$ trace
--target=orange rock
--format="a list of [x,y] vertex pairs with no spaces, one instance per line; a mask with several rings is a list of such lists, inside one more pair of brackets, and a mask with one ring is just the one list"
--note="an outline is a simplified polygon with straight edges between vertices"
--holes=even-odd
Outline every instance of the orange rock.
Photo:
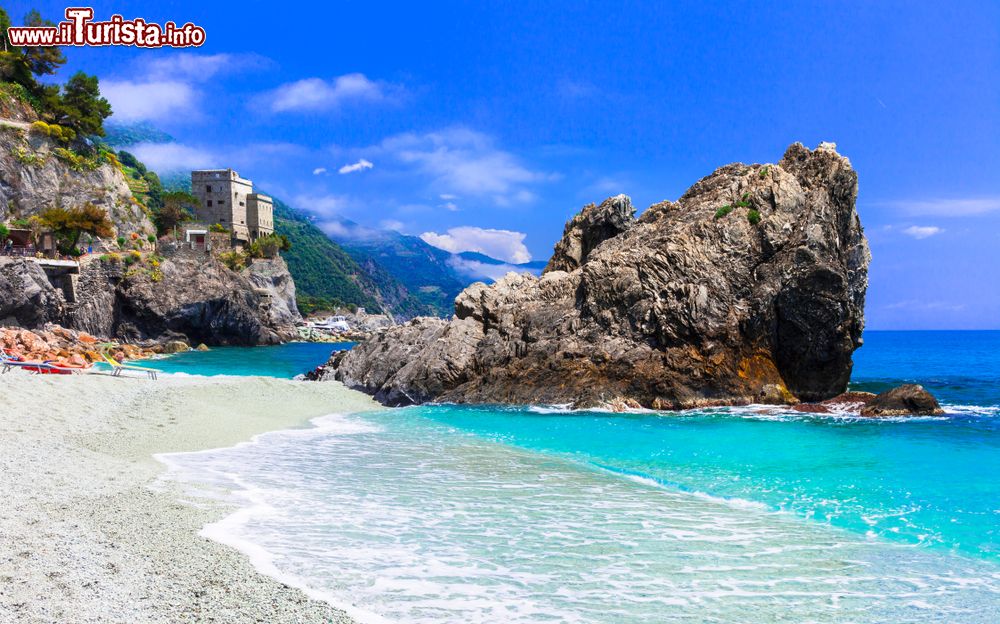
[[94,344],[98,341],[96,338],[82,331],[77,338],[78,341],[85,344]]

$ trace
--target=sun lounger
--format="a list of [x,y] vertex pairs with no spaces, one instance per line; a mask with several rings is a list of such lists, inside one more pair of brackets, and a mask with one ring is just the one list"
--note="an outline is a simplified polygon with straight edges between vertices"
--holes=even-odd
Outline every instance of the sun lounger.
[[29,361],[13,356],[0,348],[0,363],[2,363],[2,373],[6,373],[13,369],[25,370],[31,373],[38,374],[80,374],[86,369],[82,367],[68,366],[60,365],[54,361],[50,360],[46,361]]
[[133,371],[145,373],[151,379],[155,380],[160,371],[156,369],[121,363],[116,360],[106,351],[101,354],[104,359],[112,368],[112,376],[120,376],[123,371]]

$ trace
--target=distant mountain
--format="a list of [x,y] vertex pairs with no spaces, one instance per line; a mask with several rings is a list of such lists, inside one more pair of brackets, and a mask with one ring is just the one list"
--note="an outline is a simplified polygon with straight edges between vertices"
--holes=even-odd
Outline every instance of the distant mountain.
[[356,259],[345,249],[332,240],[303,213],[292,208],[277,198],[273,198],[276,231],[287,236],[291,243],[291,250],[282,253],[295,280],[301,306],[307,311],[311,308],[331,308],[343,303],[366,307],[370,311],[384,311],[403,318],[424,315],[437,315],[438,309],[427,306],[410,292],[392,272],[377,262],[367,258]]
[[454,254],[463,259],[472,262],[476,262],[487,265],[495,266],[512,267],[512,270],[521,270],[537,274],[541,272],[547,264],[548,260],[542,260],[530,261],[526,263],[509,263],[486,255],[478,252],[467,251]]
[[129,124],[125,123],[107,122],[104,126],[105,134],[101,140],[116,149],[124,149],[130,146],[141,143],[167,143],[175,141],[172,136],[156,128],[147,122],[133,123]]
[[458,276],[450,263],[452,254],[429,245],[419,238],[390,231],[376,231],[368,230],[350,221],[344,221],[342,233],[333,236],[334,240],[357,262],[363,266],[380,266],[403,285],[410,295],[424,307],[427,314],[438,316],[448,316],[452,314],[454,298],[472,281]]

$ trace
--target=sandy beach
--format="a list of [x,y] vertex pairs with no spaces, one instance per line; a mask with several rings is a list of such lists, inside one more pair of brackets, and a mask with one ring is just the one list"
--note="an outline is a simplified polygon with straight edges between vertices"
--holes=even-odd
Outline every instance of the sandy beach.
[[0,377],[0,479],[4,501],[0,508],[0,622],[351,622],[343,612],[256,572],[243,554],[197,535],[202,527],[233,510],[223,503],[186,505],[180,486],[157,480],[166,468],[152,457],[157,453],[182,452],[233,445],[261,432],[306,425],[310,419],[334,412],[360,411],[379,407],[367,397],[335,383],[313,383],[261,378],[163,376],[157,381],[99,376],[45,377],[13,372]]

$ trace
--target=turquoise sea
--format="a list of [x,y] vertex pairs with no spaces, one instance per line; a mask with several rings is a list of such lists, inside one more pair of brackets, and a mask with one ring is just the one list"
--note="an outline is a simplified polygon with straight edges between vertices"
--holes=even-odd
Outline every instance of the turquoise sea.
[[[852,388],[876,391],[904,382],[920,382],[937,395],[949,414],[944,417],[871,421],[848,417],[814,416],[761,407],[703,410],[669,414],[572,411],[556,406],[496,407],[428,406],[317,418],[312,428],[266,434],[235,448],[167,456],[172,478],[234,490],[242,511],[206,528],[204,534],[247,551],[262,570],[352,611],[360,620],[405,622],[1000,622],[1000,332],[866,332],[864,347],[857,352]],[[250,350],[187,354],[189,373],[208,357],[231,357],[250,370]],[[291,345],[262,352],[273,361],[306,355]],[[274,374],[288,376],[289,366],[275,364]],[[325,351],[301,370],[326,360]]]

